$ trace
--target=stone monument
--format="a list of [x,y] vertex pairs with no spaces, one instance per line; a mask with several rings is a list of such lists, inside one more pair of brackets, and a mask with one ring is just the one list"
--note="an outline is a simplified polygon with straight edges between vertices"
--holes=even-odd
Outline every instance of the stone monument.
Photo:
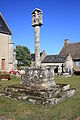
[[63,100],[69,97],[70,97],[75,94],[75,89],[70,89],[70,85],[68,84],[56,84],[54,78],[54,72],[52,67],[48,67],[46,65],[45,67],[40,65],[40,27],[42,24],[42,11],[39,9],[35,9],[32,13],[32,25],[35,29],[35,66],[26,68],[25,70],[25,74],[23,74],[21,78],[22,84],[9,86],[5,87],[5,91],[3,95],[4,95],[4,94],[10,98],[16,98],[22,100],[20,99],[25,100],[26,100],[35,104],[52,105],[54,106],[55,105],[58,103],[59,103]]
[[32,25],[35,29],[35,66],[40,66],[41,62],[40,64],[40,26],[43,24],[42,19],[42,11],[39,9],[35,9],[32,13]]
[[[35,66],[28,68],[24,71],[26,71],[25,73],[27,74],[23,75],[22,80],[22,84],[27,85],[28,87],[28,85],[32,87],[32,86],[41,88],[42,89],[48,89],[52,86],[55,86],[56,84],[54,80],[53,79],[54,77],[53,70],[54,72],[53,68],[50,68],[41,66],[40,57],[40,27],[43,23],[42,18],[42,12],[41,10],[36,8],[32,13],[32,25],[35,29]],[[26,80],[25,78],[26,76]]]

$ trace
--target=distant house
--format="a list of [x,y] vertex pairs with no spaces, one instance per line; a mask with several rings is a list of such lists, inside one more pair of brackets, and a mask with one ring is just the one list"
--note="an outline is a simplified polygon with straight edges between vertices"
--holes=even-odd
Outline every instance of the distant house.
[[[58,74],[58,73],[62,74],[61,73],[69,72],[67,73],[73,74],[73,62],[72,58],[70,54],[62,55],[64,56],[58,55],[47,55],[45,51],[44,51],[40,53],[41,61],[41,65],[43,66],[54,67],[54,72]],[[35,58],[35,54],[31,54],[32,58],[32,65],[34,65]]]
[[0,14],[0,70],[9,71],[12,69],[13,65],[13,43],[11,39],[12,32],[11,31],[8,26],[1,13]]
[[42,62],[42,65],[52,67],[54,67],[54,72],[57,73],[61,73],[59,74],[64,73],[68,73],[72,74],[73,72],[73,62],[72,58],[70,54],[66,54],[62,56],[60,55],[47,55]]
[[66,38],[64,45],[64,46],[61,50],[59,54],[60,55],[62,56],[66,54],[70,54],[72,58],[73,62],[74,70],[76,71],[80,71],[80,42],[70,43],[71,42],[67,39]]

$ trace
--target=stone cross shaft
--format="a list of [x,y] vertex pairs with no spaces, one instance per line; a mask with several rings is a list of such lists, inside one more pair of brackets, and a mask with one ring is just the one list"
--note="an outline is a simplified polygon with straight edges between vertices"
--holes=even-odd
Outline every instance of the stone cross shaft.
[[35,26],[35,66],[40,66],[40,26]]
[[32,13],[32,25],[35,29],[35,66],[40,66],[40,27],[42,24],[42,11],[39,9],[35,9]]

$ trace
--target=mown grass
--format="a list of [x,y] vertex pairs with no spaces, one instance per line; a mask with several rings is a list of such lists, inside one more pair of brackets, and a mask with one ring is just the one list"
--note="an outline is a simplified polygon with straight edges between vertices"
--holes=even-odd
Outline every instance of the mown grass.
[[[56,84],[57,83],[68,83],[72,86],[70,87],[76,88],[76,90],[77,90],[75,95],[59,104],[54,107],[47,107],[39,105],[34,105],[23,101],[15,100],[16,99],[12,100],[7,98],[1,97],[0,98],[0,115],[3,116],[4,116],[12,120],[76,120],[77,117],[80,116],[80,76],[73,76],[68,78],[60,77],[55,77]],[[20,83],[20,79],[13,77],[12,80],[6,81],[0,81],[0,92],[2,92],[3,91],[5,86],[7,85],[18,84]]]

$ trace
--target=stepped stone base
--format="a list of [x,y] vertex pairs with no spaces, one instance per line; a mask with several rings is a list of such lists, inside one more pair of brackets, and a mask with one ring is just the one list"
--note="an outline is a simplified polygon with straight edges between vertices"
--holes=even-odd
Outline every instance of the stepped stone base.
[[36,86],[35,88],[33,87],[28,87],[20,84],[18,85],[14,85],[6,87],[5,86],[4,92],[0,94],[0,96],[3,95],[1,96],[6,96],[6,97],[14,99],[12,98],[15,98],[20,100],[24,100],[34,104],[39,104],[47,106],[50,105],[54,106],[59,103],[60,103],[64,100],[74,95],[76,91],[75,89],[70,89],[70,86],[67,84],[57,84],[56,87],[52,87],[54,88],[47,90],[49,89],[44,90],[46,89],[40,89],[40,88]]
[[25,70],[25,74],[23,75],[22,76],[22,84],[9,86],[5,87],[4,92],[0,94],[2,96],[7,96],[9,98],[15,98],[21,100],[25,100],[34,104],[40,104],[48,106],[49,105],[53,105],[53,106],[70,97],[75,94],[76,89],[70,89],[70,85],[68,84],[56,84],[54,80],[54,73],[52,68],[43,67],[39,67],[39,68],[34,67],[32,68],[28,68]]

